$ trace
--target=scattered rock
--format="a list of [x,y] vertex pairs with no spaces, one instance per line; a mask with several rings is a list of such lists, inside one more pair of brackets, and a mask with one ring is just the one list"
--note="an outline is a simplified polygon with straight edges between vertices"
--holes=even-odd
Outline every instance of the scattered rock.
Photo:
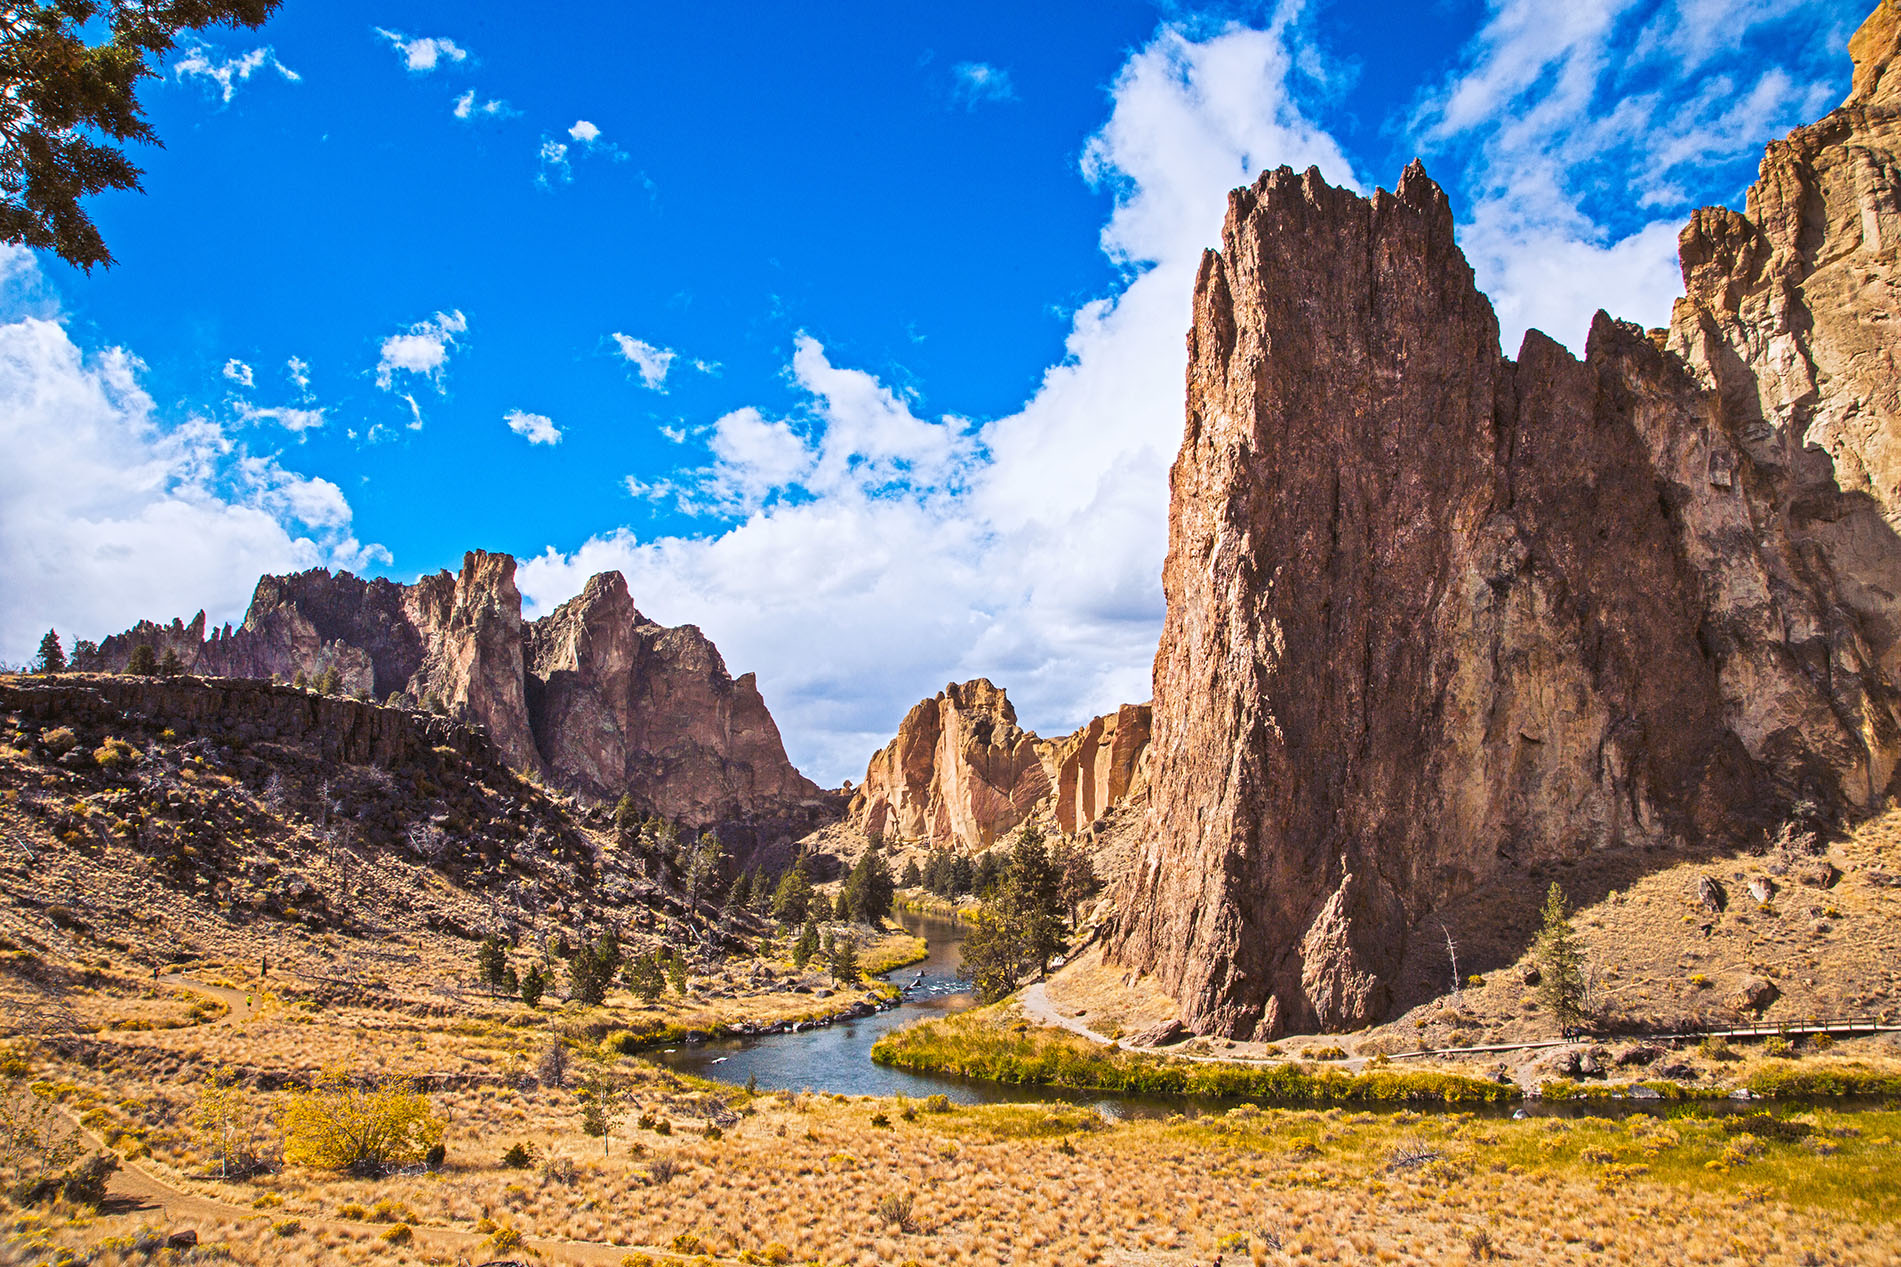
[[1768,903],[1773,897],[1777,890],[1775,883],[1765,877],[1759,877],[1751,880],[1749,887],[1749,892],[1752,898],[1759,903]]
[[1807,859],[1792,865],[1789,875],[1794,881],[1807,887],[1826,889],[1833,887],[1840,878],[1841,872],[1831,863],[1825,859]]
[[1726,909],[1728,898],[1727,892],[1723,885],[1712,876],[1699,876],[1694,886],[1695,897],[1699,904],[1713,912],[1719,913]]
[[1645,1044],[1638,1044],[1627,1047],[1617,1054],[1614,1061],[1619,1067],[1648,1066],[1663,1058],[1666,1050],[1657,1046]]
[[1189,1031],[1180,1019],[1169,1019],[1128,1037],[1123,1040],[1126,1046],[1137,1048],[1153,1048],[1181,1042],[1189,1036]]
[[1762,976],[1745,977],[1729,1000],[1730,1006],[1740,1011],[1754,1011],[1760,1014],[1780,996],[1779,988]]
[[1534,964],[1525,968],[1521,978],[1524,985],[1528,987],[1535,987],[1542,983],[1542,974],[1540,968]]
[[195,1248],[198,1244],[198,1234],[195,1229],[184,1229],[170,1233],[165,1239],[164,1245],[166,1249],[175,1250],[183,1250]]

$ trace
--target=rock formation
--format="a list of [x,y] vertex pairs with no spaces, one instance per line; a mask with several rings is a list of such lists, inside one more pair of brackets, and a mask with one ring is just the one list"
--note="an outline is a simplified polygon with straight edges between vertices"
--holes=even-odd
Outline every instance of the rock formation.
[[1086,828],[1104,812],[1146,793],[1149,707],[1126,704],[1116,713],[1096,718],[1065,739],[1047,742],[1020,727],[1006,692],[984,678],[953,685],[909,710],[892,742],[873,756],[849,809],[852,820],[867,833],[910,842],[984,850],[1040,810],[1048,810],[1057,829],[1072,834]]
[[1606,850],[1751,848],[1801,800],[1850,816],[1885,800],[1901,753],[1901,703],[1892,672],[1901,630],[1893,313],[1897,235],[1897,0],[1887,0],[1856,40],[1856,93],[1840,111],[1771,148],[1745,214],[1702,210],[1682,236],[1687,293],[1666,336],[1597,316],[1583,362],[1534,330],[1513,362],[1499,356],[1495,316],[1457,247],[1446,197],[1418,165],[1368,200],[1284,168],[1231,195],[1220,252],[1205,255],[1196,286],[1183,446],[1172,474],[1166,622],[1157,657],[1149,843],[1124,885],[1112,954],[1156,974],[1195,1031],[1247,1037],[1359,1025],[1383,1017],[1408,946],[1440,933],[1431,913],[1479,886]]
[[311,679],[335,667],[344,692],[394,696],[481,726],[505,761],[599,800],[631,794],[642,809],[694,827],[724,826],[741,849],[771,836],[791,838],[837,817],[838,795],[823,792],[793,768],[751,674],[733,680],[714,645],[696,627],[662,628],[638,612],[619,573],[594,576],[580,595],[533,624],[523,622],[512,556],[473,550],[455,575],[442,571],[409,585],[320,570],[260,580],[242,626],[205,633],[205,616],[165,626],[144,623],[75,658],[75,669],[121,671],[138,643],[176,652],[186,672],[212,677]]

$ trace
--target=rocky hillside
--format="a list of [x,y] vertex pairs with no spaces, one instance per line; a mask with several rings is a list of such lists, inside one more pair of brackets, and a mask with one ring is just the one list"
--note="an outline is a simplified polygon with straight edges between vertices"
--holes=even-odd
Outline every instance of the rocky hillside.
[[1770,148],[1745,212],[1700,211],[1681,238],[1686,288],[1670,330],[1648,332],[1599,314],[1582,362],[1534,331],[1512,361],[1499,356],[1497,321],[1457,246],[1448,200],[1417,164],[1369,200],[1284,168],[1231,195],[1220,252],[1205,256],[1195,294],[1184,441],[1173,474],[1164,634],[1156,657],[1151,839],[1123,890],[1114,956],[1155,974],[1194,1030],[1243,1037],[1367,1024],[1390,1014],[1406,961],[1445,937],[1439,914],[1488,886],[1508,923],[1540,899],[1545,877],[1605,856],[1670,858],[1758,850],[1792,818],[1838,825],[1886,803],[1901,750],[1901,540],[1896,537],[1896,338],[1890,325],[1901,227],[1901,74],[1895,62],[1901,6],[1886,0],[1855,40],[1855,92],[1840,110]]
[[206,632],[204,616],[166,626],[145,623],[76,654],[76,669],[123,672],[136,645],[150,645],[159,657],[173,651],[186,672],[209,676],[290,681],[335,669],[343,691],[439,712],[483,726],[506,761],[594,799],[613,800],[630,793],[642,810],[697,828],[717,825],[741,849],[789,840],[837,817],[841,799],[816,787],[792,766],[752,675],[731,678],[717,649],[695,626],[662,627],[638,612],[619,572],[594,576],[581,594],[540,620],[524,623],[512,556],[476,551],[468,553],[458,574],[436,573],[408,586],[322,570],[260,580],[242,626]]
[[475,938],[496,933],[531,944],[564,933],[574,940],[607,926],[689,944],[701,939],[713,916],[687,911],[662,863],[618,844],[602,811],[589,814],[510,769],[486,735],[451,720],[262,682],[63,675],[57,678],[0,678],[0,949],[67,964],[110,952],[117,960],[156,964],[202,956],[277,963],[346,980],[369,964],[384,976],[422,962],[453,965],[456,984],[466,983]]
[[1137,802],[1146,795],[1150,708],[1146,705],[1123,705],[1117,712],[1098,717],[1064,738],[1048,742],[1021,728],[1006,692],[984,678],[951,686],[909,710],[892,742],[871,757],[864,780],[852,797],[848,818],[859,831],[895,842],[956,847],[969,852],[985,849],[1030,818],[1047,819],[1053,829],[1072,835],[1083,832],[1109,811]]

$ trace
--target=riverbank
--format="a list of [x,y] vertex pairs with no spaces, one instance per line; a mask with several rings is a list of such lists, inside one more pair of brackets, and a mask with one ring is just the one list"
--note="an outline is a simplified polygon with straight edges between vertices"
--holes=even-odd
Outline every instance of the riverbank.
[[1545,1077],[1528,1086],[1470,1069],[1423,1069],[1400,1066],[1383,1057],[1353,1062],[1353,1068],[1299,1060],[1243,1062],[1127,1050],[1096,1035],[1033,1023],[1016,1003],[1007,1002],[913,1025],[884,1035],[871,1050],[873,1061],[915,1073],[988,1080],[1015,1086],[1149,1096],[1260,1100],[1282,1104],[1352,1102],[1385,1103],[1497,1104],[1521,1099],[1675,1101],[1726,1099],[1805,1100],[1901,1097],[1901,1069],[1893,1061],[1819,1056],[1793,1059],[1725,1050],[1734,1072],[1722,1080],[1690,1083],[1667,1077],[1638,1076],[1610,1081],[1584,1081],[1564,1076]]

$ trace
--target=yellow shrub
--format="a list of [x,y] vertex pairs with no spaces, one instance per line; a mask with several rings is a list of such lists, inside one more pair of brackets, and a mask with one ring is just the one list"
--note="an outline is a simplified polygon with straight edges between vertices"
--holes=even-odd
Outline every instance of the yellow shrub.
[[429,1101],[405,1078],[378,1078],[361,1087],[343,1071],[334,1068],[323,1072],[309,1093],[293,1095],[281,1118],[288,1161],[327,1170],[347,1170],[366,1175],[381,1174],[394,1166],[421,1161],[430,1147],[442,1139],[443,1124],[433,1115]]

